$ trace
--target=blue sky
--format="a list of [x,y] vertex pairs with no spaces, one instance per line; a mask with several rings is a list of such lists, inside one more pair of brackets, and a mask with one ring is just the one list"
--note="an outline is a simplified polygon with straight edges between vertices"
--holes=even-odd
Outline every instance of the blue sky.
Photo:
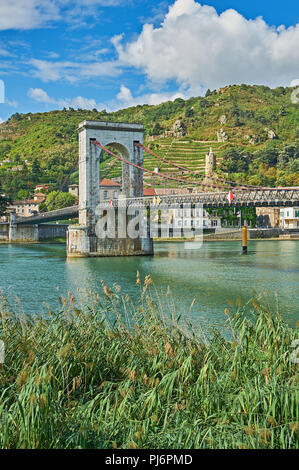
[[40,112],[67,107],[92,108],[112,110],[143,103],[155,104],[180,96],[186,98],[203,94],[207,88],[213,89],[233,83],[263,84],[274,87],[281,85],[286,86],[299,84],[299,3],[293,0],[277,1],[207,1],[200,3],[195,0],[164,0],[158,1],[138,0],[11,0],[0,0],[0,77],[5,83],[5,103],[0,103],[0,119],[5,121],[12,113]]

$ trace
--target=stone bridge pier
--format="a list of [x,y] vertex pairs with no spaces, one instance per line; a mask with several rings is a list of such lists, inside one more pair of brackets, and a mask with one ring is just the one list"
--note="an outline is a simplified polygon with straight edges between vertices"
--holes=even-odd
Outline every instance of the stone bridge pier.
[[[98,214],[97,207],[100,202],[100,158],[101,150],[94,145],[95,140],[99,142],[102,146],[111,148],[119,152],[124,159],[143,168],[143,150],[134,144],[138,143],[143,144],[143,126],[139,124],[90,121],[80,122],[78,130],[79,136],[79,225],[69,226],[67,241],[67,249],[68,257],[88,257],[142,255],[153,254],[153,242],[149,234],[149,230],[139,236],[132,238],[117,226],[117,209],[115,214],[116,228],[114,237],[109,234],[104,237],[100,236],[97,228],[104,214]],[[122,198],[131,198],[143,196],[143,175],[142,170],[122,162]],[[130,221],[131,216],[126,214],[126,223]]]

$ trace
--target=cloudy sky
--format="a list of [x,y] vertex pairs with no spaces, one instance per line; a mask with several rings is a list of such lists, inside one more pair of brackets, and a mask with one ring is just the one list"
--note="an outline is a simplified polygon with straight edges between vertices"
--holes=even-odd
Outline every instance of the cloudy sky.
[[0,78],[5,84],[5,103],[0,103],[0,119],[4,120],[17,111],[21,113],[43,111],[65,107],[94,108],[112,110],[143,103],[156,104],[169,99],[202,95],[207,88],[213,89],[233,83],[263,84],[273,87],[281,85],[286,86],[299,84],[299,2],[292,0],[265,0],[261,1],[213,0],[200,3],[194,0],[0,0]]

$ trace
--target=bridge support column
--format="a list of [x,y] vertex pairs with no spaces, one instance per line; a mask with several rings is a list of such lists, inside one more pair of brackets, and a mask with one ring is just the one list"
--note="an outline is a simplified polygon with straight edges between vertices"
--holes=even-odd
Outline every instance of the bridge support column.
[[[93,144],[96,140],[104,147],[110,145],[121,154],[124,159],[138,166],[143,167],[143,151],[134,144],[143,142],[143,126],[138,124],[88,121],[83,121],[79,126],[79,225],[70,226],[68,231],[67,244],[68,257],[149,255],[153,253],[153,243],[148,232],[144,238],[131,238],[126,235],[121,237],[116,233],[114,237],[100,237],[97,228],[101,215],[96,211],[100,202],[100,150]],[[142,170],[123,162],[122,167],[122,196],[131,198],[143,196],[143,177]]]
[[150,236],[150,227],[147,223],[145,231],[145,225],[143,230],[139,227],[141,234],[133,238],[128,236],[129,224],[132,223],[133,216],[128,216],[126,213],[118,219],[118,212],[117,210],[111,214],[110,222],[113,218],[112,224],[115,228],[115,232],[113,238],[108,232],[107,236],[100,236],[100,233],[104,233],[100,227],[100,220],[95,234],[91,235],[87,226],[80,225],[74,226],[69,226],[67,238],[67,252],[69,258],[80,257],[93,257],[126,256],[153,255],[153,240]]

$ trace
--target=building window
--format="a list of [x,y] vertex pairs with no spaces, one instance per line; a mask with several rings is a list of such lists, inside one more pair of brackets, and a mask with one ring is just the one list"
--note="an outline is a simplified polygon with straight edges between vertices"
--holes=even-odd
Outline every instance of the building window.
[[212,227],[217,227],[217,220],[212,220],[212,224],[211,222]]
[[104,190],[103,195],[104,199],[107,199],[108,197],[108,191],[106,190]]
[[299,210],[295,210],[295,216],[296,218],[299,217]]
[[115,200],[118,196],[118,193],[119,192],[115,191],[113,193],[113,197]]

